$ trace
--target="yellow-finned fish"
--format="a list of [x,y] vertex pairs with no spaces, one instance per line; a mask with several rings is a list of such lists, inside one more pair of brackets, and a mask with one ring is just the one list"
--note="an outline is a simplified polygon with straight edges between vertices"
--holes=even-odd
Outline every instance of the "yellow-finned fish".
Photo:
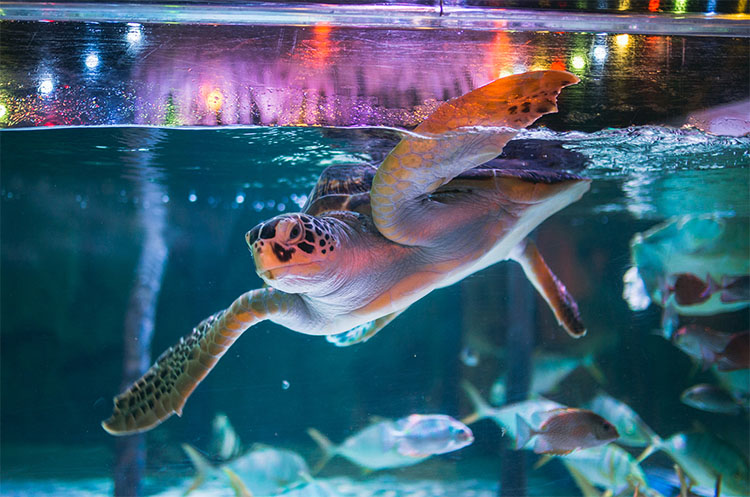
[[536,454],[567,454],[575,450],[599,446],[616,440],[619,436],[616,428],[604,418],[589,410],[572,408],[564,408],[549,412],[546,421],[537,429],[532,428],[526,420],[519,415],[516,416],[518,433],[516,448],[523,448],[534,438],[533,449]]
[[746,456],[740,451],[731,445],[708,433],[700,432],[680,432],[647,448],[638,459],[640,463],[654,452],[660,450],[664,452],[678,464],[696,486],[704,487],[709,491],[715,487],[718,478],[721,477],[721,496],[726,497],[747,497],[750,493],[750,465]]

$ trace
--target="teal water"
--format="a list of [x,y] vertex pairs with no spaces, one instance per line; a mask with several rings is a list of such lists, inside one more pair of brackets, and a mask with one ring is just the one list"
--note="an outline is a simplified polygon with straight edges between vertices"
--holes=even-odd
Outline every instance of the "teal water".
[[[124,322],[143,247],[152,247],[154,229],[164,247],[151,357],[155,357],[204,318],[225,307],[244,291],[260,286],[243,235],[262,220],[301,208],[321,171],[328,165],[380,161],[399,137],[393,130],[367,128],[271,128],[173,129],[132,126],[0,131],[0,346],[0,492],[4,495],[110,495],[116,441],[98,426],[110,413],[112,396],[120,391]],[[557,133],[540,127],[522,132],[517,139],[559,142],[587,167],[579,174],[593,179],[591,190],[580,200],[539,226],[534,235],[549,264],[575,297],[590,333],[576,342],[561,332],[543,301],[534,299],[530,330],[536,352],[593,357],[605,380],[600,384],[583,367],[564,379],[547,396],[567,405],[580,406],[600,389],[629,404],[660,437],[691,430],[706,431],[736,446],[746,463],[750,448],[746,400],[737,416],[701,411],[680,402],[680,393],[694,384],[721,381],[712,369],[705,370],[658,333],[662,318],[659,306],[633,312],[623,298],[623,276],[630,265],[630,238],[678,215],[718,214],[750,224],[750,137],[720,137],[696,130],[645,126],[585,133]],[[305,430],[314,426],[337,443],[369,424],[372,417],[400,418],[413,413],[445,413],[460,419],[473,411],[460,383],[469,379],[486,399],[509,363],[506,330],[522,310],[508,308],[508,281],[521,275],[516,265],[501,263],[419,301],[368,343],[341,350],[320,338],[292,333],[272,324],[260,324],[239,341],[189,399],[182,418],[172,418],[148,434],[147,495],[179,495],[188,487],[194,470],[179,445],[188,442],[211,457],[211,423],[216,413],[226,413],[246,448],[255,443],[297,450],[313,467],[321,455]],[[322,495],[496,495],[506,439],[491,420],[472,425],[476,441],[469,447],[411,467],[367,474],[339,457],[314,476]],[[537,456],[527,450],[529,495],[578,495],[579,491],[560,460],[532,470]],[[642,464],[654,486],[667,495],[675,493],[670,460],[659,453]],[[748,330],[748,308],[702,319],[726,333]],[[210,483],[193,495],[234,495],[222,481]],[[745,369],[732,389],[748,392],[750,379]],[[636,456],[642,449],[625,449]]]

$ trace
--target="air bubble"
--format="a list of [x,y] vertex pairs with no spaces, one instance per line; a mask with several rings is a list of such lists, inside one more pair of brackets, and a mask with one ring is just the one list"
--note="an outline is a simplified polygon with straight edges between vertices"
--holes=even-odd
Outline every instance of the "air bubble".
[[290,386],[290,384],[287,380],[283,380],[282,383],[282,389],[284,390],[288,390]]

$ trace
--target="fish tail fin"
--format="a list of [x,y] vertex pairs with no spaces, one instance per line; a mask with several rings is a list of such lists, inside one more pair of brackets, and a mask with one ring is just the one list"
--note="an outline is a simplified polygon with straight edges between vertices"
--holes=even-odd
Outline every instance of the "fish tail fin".
[[474,412],[460,421],[467,425],[472,424],[477,421],[489,417],[492,408],[482,397],[476,387],[465,379],[461,384],[464,390],[468,396],[474,409]]
[[533,431],[531,427],[525,419],[518,414],[516,414],[517,432],[516,449],[521,449],[528,443],[530,439],[533,435]]
[[314,428],[308,428],[307,431],[308,435],[313,439],[323,452],[323,456],[312,471],[312,474],[317,474],[328,462],[332,458],[336,455],[336,447],[328,438],[319,431]]
[[661,438],[657,435],[654,435],[652,441],[651,445],[650,445],[636,458],[636,462],[640,464],[644,460],[648,457],[655,452],[660,449],[663,442]]
[[205,481],[207,476],[215,470],[207,459],[203,456],[193,447],[187,444],[182,444],[182,448],[188,456],[196,471],[196,475],[190,487],[185,491],[183,495],[186,496],[193,491],[200,487]]
[[594,360],[594,354],[589,352],[583,359],[582,365],[600,385],[606,385],[607,381],[605,375],[599,367]]
[[223,468],[224,473],[229,477],[231,487],[235,493],[235,497],[253,497],[253,495],[247,487],[239,476],[229,468]]

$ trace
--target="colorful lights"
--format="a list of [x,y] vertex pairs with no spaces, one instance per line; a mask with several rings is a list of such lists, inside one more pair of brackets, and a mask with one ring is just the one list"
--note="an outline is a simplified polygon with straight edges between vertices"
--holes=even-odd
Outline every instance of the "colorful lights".
[[0,104],[0,119],[6,118],[5,117],[7,113],[7,109],[5,105],[1,103]]
[[626,34],[620,34],[615,37],[615,42],[618,47],[622,48],[626,48],[630,43],[630,35]]
[[681,14],[685,13],[687,9],[687,0],[675,0],[674,7],[674,13]]
[[221,108],[223,104],[223,94],[219,88],[215,88],[207,95],[206,99],[206,103],[209,109],[213,112],[218,112]]
[[651,12],[658,12],[660,7],[660,0],[649,0],[648,9]]
[[571,59],[571,67],[576,70],[583,70],[586,66],[587,61],[585,57],[581,55],[574,55]]

